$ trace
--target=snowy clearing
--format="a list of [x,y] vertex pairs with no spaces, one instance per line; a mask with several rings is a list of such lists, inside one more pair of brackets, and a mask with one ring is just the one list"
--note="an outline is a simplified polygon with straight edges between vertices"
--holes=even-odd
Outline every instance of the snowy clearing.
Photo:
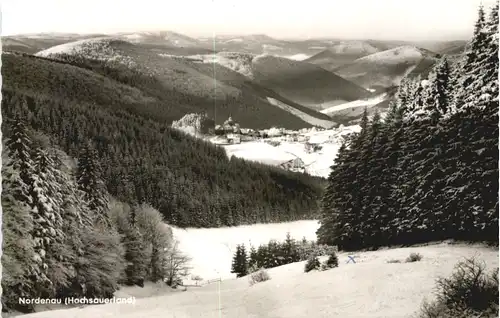
[[[432,297],[436,278],[450,275],[456,263],[467,257],[475,256],[484,261],[489,271],[498,266],[498,250],[477,246],[449,245],[444,243],[435,245],[355,253],[356,264],[346,263],[349,254],[339,253],[339,267],[327,271],[304,273],[304,262],[290,264],[268,270],[271,280],[250,286],[246,277],[214,283],[203,287],[191,288],[185,292],[173,293],[156,297],[137,299],[135,304],[114,304],[47,312],[25,315],[26,318],[68,318],[110,317],[133,318],[142,317],[157,318],[174,317],[178,318],[201,317],[301,318],[306,317],[323,318],[357,318],[361,317],[382,318],[412,318],[425,297]],[[405,258],[412,252],[420,253],[423,257],[422,261],[411,263],[404,263]],[[218,257],[207,253],[206,261],[210,262]],[[386,263],[396,259],[403,263]],[[202,237],[207,240],[213,233]]]
[[260,244],[268,243],[272,239],[280,241],[284,241],[286,237],[286,233],[290,232],[291,237],[299,240],[305,237],[309,240],[316,240],[316,231],[319,226],[318,221],[311,220],[270,224],[260,224],[232,227],[204,229],[187,229],[185,230],[172,227],[174,237],[179,240],[179,249],[193,259],[190,264],[193,268],[191,274],[200,276],[205,280],[221,278],[223,279],[234,278],[236,274],[231,274],[231,262],[237,244],[245,244],[248,249],[251,244],[257,248]]
[[421,60],[424,56],[422,52],[417,47],[411,46],[402,46],[380,52],[377,52],[361,58],[360,58],[355,61],[368,61],[381,63],[386,64],[397,64],[405,62],[413,61],[417,61]]
[[279,51],[283,50],[283,48],[275,45],[265,44],[263,44],[262,47],[264,51]]
[[316,118],[301,111],[295,108],[277,100],[273,98],[267,97],[267,99],[271,104],[280,108],[300,118],[306,122],[312,125],[321,127],[325,128],[329,128],[333,127],[334,123],[333,121],[324,120]]
[[228,145],[224,147],[229,158],[234,156],[248,160],[258,162],[269,165],[279,165],[295,158],[295,155],[284,151],[267,143],[259,141],[254,141],[250,142],[245,142],[240,144]]
[[311,55],[303,54],[294,54],[296,55],[287,56],[283,56],[285,57],[292,60],[301,61],[305,60],[311,57]]

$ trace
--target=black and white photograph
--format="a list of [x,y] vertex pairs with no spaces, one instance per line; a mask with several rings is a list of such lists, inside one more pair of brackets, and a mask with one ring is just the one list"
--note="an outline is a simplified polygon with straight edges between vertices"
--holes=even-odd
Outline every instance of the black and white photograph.
[[315,0],[304,1],[222,0],[2,0],[1,9],[1,317],[40,318],[499,318],[499,33],[498,0]]

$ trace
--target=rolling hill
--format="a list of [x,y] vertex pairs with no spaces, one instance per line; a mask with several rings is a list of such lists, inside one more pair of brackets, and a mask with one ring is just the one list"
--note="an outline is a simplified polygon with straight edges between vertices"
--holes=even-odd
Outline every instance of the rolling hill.
[[[63,44],[37,53],[39,57],[66,62],[104,76],[110,77],[121,83],[137,88],[155,98],[156,104],[155,109],[161,108],[167,121],[177,120],[187,113],[198,112],[205,112],[220,124],[230,116],[244,127],[255,128],[268,128],[272,126],[280,126],[292,129],[311,127],[311,123],[305,121],[298,116],[270,103],[267,98],[272,97],[288,104],[294,104],[288,100],[232,70],[218,65],[202,65],[191,60],[171,55],[170,47],[165,48],[157,47],[153,50],[149,46],[111,38],[98,38]],[[320,119],[329,120],[327,116],[295,104],[300,110]]]
[[465,40],[456,40],[454,41],[441,41],[419,42],[417,44],[418,46],[433,52],[440,53],[438,54],[455,55],[460,54],[464,51],[467,41]]
[[3,51],[14,51],[31,54],[47,49],[54,46],[79,40],[103,36],[100,34],[90,34],[86,35],[65,33],[43,33],[39,34],[30,34],[10,36],[2,36],[1,38]]
[[429,70],[438,56],[437,54],[424,49],[411,46],[401,46],[392,49],[376,53],[357,59],[351,63],[345,65],[333,70],[338,75],[357,84],[358,85],[367,89],[372,89],[379,90],[398,85],[402,78],[411,73],[414,75]]
[[333,44],[326,49],[305,60],[307,62],[320,66],[325,69],[330,71],[364,56],[382,51],[377,47],[365,41],[341,41]]
[[371,93],[347,80],[312,64],[269,55],[262,55],[253,59],[252,67],[255,80],[262,85],[271,88],[279,94],[295,102],[316,110],[321,110],[330,106],[341,103],[367,97],[371,95]]
[[130,42],[135,43],[149,44],[169,46],[174,47],[197,47],[199,48],[203,46],[203,43],[198,40],[193,38],[176,32],[170,31],[143,31],[141,32],[124,32],[120,33],[112,34],[113,37],[117,37]]
[[[327,119],[318,116],[316,112],[311,113],[310,109],[320,110],[331,105],[366,97],[371,96],[369,92],[319,67],[306,62],[296,61],[286,58],[266,54],[262,55],[256,55],[248,53],[230,52],[222,52],[212,55],[195,55],[182,58],[198,65],[209,65],[213,68],[217,68],[214,75],[218,80],[229,81],[233,84],[251,79],[254,83],[273,91],[289,101],[285,102],[318,118]],[[239,77],[228,71],[219,71],[219,65],[242,75]],[[306,106],[301,108],[300,104]],[[232,74],[227,76],[224,74]]]
[[235,52],[257,54],[264,54],[262,53],[274,54],[280,56],[292,56],[292,55],[308,53],[304,48],[289,41],[282,40],[273,38],[264,34],[253,34],[249,35],[216,35],[215,38],[200,38],[199,40],[204,43],[203,47],[208,48],[212,48],[219,52]]

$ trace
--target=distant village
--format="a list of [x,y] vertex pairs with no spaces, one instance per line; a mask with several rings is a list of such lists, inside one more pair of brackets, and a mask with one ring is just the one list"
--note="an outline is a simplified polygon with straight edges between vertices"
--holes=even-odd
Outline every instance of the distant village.
[[[214,133],[217,137],[211,139],[212,142],[219,145],[224,145],[239,144],[243,142],[247,142],[259,140],[267,143],[273,146],[279,146],[282,141],[289,142],[295,142],[304,143],[304,145],[306,152],[310,153],[318,151],[322,149],[321,145],[310,142],[309,138],[310,137],[299,131],[287,130],[283,128],[274,128],[263,130],[256,130],[248,128],[241,128],[239,124],[230,117],[221,125],[216,125],[215,128]],[[303,172],[306,166],[304,162],[299,156],[295,158],[278,164],[283,169],[292,171]],[[304,132],[309,132],[306,128]],[[325,129],[317,129],[317,131]]]
[[[248,128],[241,128],[239,124],[230,117],[221,125],[216,125],[215,127],[214,134],[219,137],[214,142],[218,144],[238,144],[242,142],[269,139],[268,142],[271,144],[279,145],[279,141],[308,143],[310,138],[299,131],[287,130],[283,128],[274,128],[262,130],[256,130]],[[322,131],[322,128],[317,128],[316,131]],[[315,147],[311,147],[312,150]]]
[[[216,125],[213,119],[209,118],[206,114],[187,114],[182,119],[173,122],[172,127],[179,129],[185,132],[210,141],[211,143],[222,146],[236,145],[248,142],[260,141],[275,147],[280,146],[282,142],[297,143],[303,144],[305,152],[310,154],[322,151],[322,142],[339,143],[338,138],[346,138],[345,134],[337,134],[329,136],[327,141],[323,140],[320,142],[310,138],[312,133],[326,130],[318,127],[306,128],[297,131],[274,127],[269,129],[257,130],[249,128],[242,128],[231,116],[220,125]],[[301,158],[297,156],[290,160],[279,163],[277,166],[290,171],[304,172],[307,166]],[[342,131],[342,126],[337,130]]]

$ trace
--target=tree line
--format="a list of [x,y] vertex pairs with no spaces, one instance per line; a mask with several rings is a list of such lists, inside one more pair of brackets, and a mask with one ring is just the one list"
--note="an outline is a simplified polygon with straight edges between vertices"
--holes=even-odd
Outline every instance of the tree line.
[[484,8],[480,8],[472,39],[459,61],[452,65],[445,56],[435,65],[427,80],[407,79],[402,82],[386,116],[383,120],[377,112],[370,120],[365,113],[361,125],[363,130],[356,137],[343,144],[328,179],[328,184],[321,203],[321,225],[317,232],[319,243],[337,245],[339,249],[352,250],[393,245],[403,245],[447,239],[498,242],[498,3],[486,18]]
[[262,269],[267,269],[288,264],[307,260],[311,257],[315,257],[329,255],[335,252],[334,247],[318,244],[314,241],[309,241],[305,238],[299,241],[292,238],[288,232],[286,238],[282,243],[275,240],[271,240],[266,244],[261,244],[256,248],[252,245],[248,250],[245,244],[238,244],[232,260],[231,272],[236,274],[238,277],[242,277]]
[[96,151],[90,146],[84,147],[77,163],[63,152],[49,146],[50,140],[42,135],[27,129],[19,117],[3,123],[3,127],[10,131],[8,138],[4,139],[2,158],[2,206],[3,210],[2,297],[2,311],[34,312],[34,305],[20,303],[19,298],[31,299],[38,298],[63,299],[68,297],[111,298],[120,285],[135,285],[144,286],[145,281],[163,281],[174,287],[187,269],[187,258],[181,253],[172,237],[171,229],[164,224],[164,220],[160,213],[147,204],[131,205],[111,199],[101,178],[101,171]]

